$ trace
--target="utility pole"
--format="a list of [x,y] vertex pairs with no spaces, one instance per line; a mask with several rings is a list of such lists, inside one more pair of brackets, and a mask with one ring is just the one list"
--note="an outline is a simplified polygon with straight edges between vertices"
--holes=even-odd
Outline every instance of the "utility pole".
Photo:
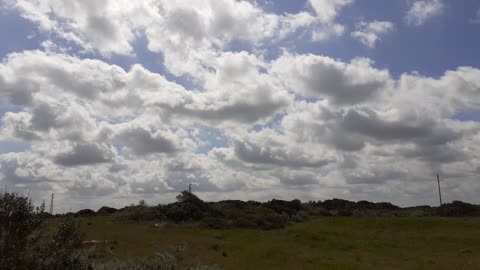
[[439,194],[440,206],[442,206],[442,197],[441,193],[440,180],[439,176],[437,173],[437,178],[438,188]]
[[189,190],[188,190],[191,195],[191,191],[192,189],[191,188],[192,184],[190,182],[189,186]]
[[52,193],[51,196],[50,211],[49,211],[51,215],[53,215],[53,211],[54,197],[54,193]]

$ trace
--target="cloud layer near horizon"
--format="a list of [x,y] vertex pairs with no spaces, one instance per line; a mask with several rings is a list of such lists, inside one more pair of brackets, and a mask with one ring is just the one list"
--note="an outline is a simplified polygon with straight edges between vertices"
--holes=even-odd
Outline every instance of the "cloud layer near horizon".
[[[190,88],[138,63],[126,70],[101,58],[93,59],[57,45],[48,46],[43,50],[31,50],[9,54],[0,65],[0,94],[2,106],[10,109],[3,115],[0,136],[1,141],[28,144],[26,151],[0,154],[0,182],[14,189],[35,191],[39,199],[55,191],[66,206],[94,208],[106,204],[122,205],[144,197],[156,202],[170,200],[191,182],[204,199],[216,200],[230,198],[246,199],[299,198],[303,200],[339,197],[354,199],[386,200],[405,205],[431,202],[436,195],[431,181],[437,173],[452,180],[445,183],[451,197],[478,202],[480,162],[480,123],[472,121],[458,121],[456,114],[478,110],[480,102],[480,70],[472,67],[458,67],[437,78],[423,76],[417,73],[405,73],[395,79],[387,69],[377,67],[372,59],[360,57],[345,61],[324,55],[299,53],[286,49],[272,59],[265,58],[265,47],[302,33],[323,40],[344,34],[344,27],[335,20],[343,8],[352,4],[351,0],[314,0],[300,13],[280,15],[264,11],[262,7],[250,1],[84,1],[65,2],[42,0],[28,1],[20,0],[7,3],[41,29],[77,46],[85,53],[93,52],[107,58],[113,55],[135,55],[134,42],[144,37],[151,52],[163,55],[165,69],[170,75],[191,77],[194,83]],[[360,21],[351,36],[372,49],[382,36],[394,30],[393,23],[384,21]],[[229,50],[233,42],[246,42],[251,50]],[[425,19],[407,17],[409,24],[420,25]]]

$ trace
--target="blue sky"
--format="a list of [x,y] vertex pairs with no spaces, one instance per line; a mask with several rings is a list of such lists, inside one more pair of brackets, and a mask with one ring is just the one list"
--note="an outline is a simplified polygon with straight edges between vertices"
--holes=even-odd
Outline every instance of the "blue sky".
[[[480,46],[480,28],[477,23],[472,22],[476,17],[480,6],[476,0],[464,0],[456,2],[444,2],[446,13],[429,21],[420,27],[413,27],[405,24],[405,13],[408,9],[408,1],[399,0],[391,1],[374,0],[366,2],[358,1],[349,6],[345,7],[338,19],[352,29],[358,20],[387,20],[395,23],[395,31],[383,39],[374,50],[366,47],[354,40],[348,35],[323,43],[313,42],[307,37],[294,42],[295,50],[299,53],[305,53],[324,54],[336,58],[348,60],[358,56],[364,56],[373,59],[378,67],[386,67],[396,76],[406,72],[418,71],[426,76],[440,77],[446,69],[454,69],[459,66],[469,66],[478,67],[480,60],[480,54],[477,50]],[[50,37],[55,39],[55,35],[43,33],[35,24],[25,19],[17,12],[10,10],[4,10],[0,19],[0,35],[9,38],[4,39],[0,48],[0,54],[3,58],[9,53],[25,50],[41,49],[41,43]],[[161,65],[162,59],[160,55],[149,52],[146,46],[146,39],[140,38],[134,42],[136,57],[124,57],[116,55],[110,58],[102,58],[107,62],[117,64],[127,69],[134,63],[141,63],[151,71],[164,73],[165,69]],[[263,3],[266,10],[280,14],[287,13],[294,13],[304,9],[308,9],[308,3],[304,1],[279,0]],[[86,54],[81,57],[96,57],[91,54]],[[62,45],[66,43],[61,40],[55,40]],[[277,46],[271,50],[279,50]],[[71,44],[66,46],[75,46]]]
[[[358,19],[373,20],[387,20],[395,23],[395,30],[381,41],[374,50],[366,47],[346,35],[335,40],[323,43],[308,42],[308,39],[295,44],[298,52],[304,53],[325,54],[335,58],[340,58],[346,60],[359,56],[364,56],[373,59],[379,67],[386,67],[396,76],[406,72],[418,71],[426,76],[440,77],[446,69],[454,69],[459,66],[469,66],[478,67],[480,60],[480,55],[478,49],[480,45],[480,26],[470,21],[475,17],[480,5],[476,0],[448,1],[444,3],[446,12],[442,15],[432,19],[420,27],[413,27],[405,24],[405,13],[408,9],[408,1],[391,1],[373,0],[371,1],[358,1],[344,9],[337,20],[353,28]],[[308,4],[303,1],[285,1],[274,1],[272,10],[276,12],[294,12],[300,10]]]
[[196,184],[206,199],[230,198],[249,199],[290,198],[311,199],[338,197],[350,199],[389,200],[402,205],[429,204],[436,195],[430,188],[430,177],[439,173],[448,177],[446,198],[479,202],[474,193],[480,188],[477,178],[480,171],[477,147],[480,141],[480,3],[476,1],[417,0],[371,1],[348,0],[262,1],[210,0],[173,2],[158,0],[155,7],[149,1],[59,2],[52,0],[9,0],[1,2],[0,17],[1,55],[0,74],[0,184],[8,184],[14,188],[36,190],[37,198],[43,198],[53,191],[63,195],[66,204],[75,204],[68,198],[96,198],[72,207],[92,207],[108,200],[119,205],[144,197],[154,201],[167,201],[189,181]]

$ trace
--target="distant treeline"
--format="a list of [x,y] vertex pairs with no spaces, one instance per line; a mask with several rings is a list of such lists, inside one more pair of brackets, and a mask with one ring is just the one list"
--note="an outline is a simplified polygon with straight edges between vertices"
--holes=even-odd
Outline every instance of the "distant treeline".
[[282,228],[291,222],[300,222],[313,217],[344,216],[373,217],[411,217],[434,216],[458,217],[465,216],[480,216],[480,206],[457,201],[445,204],[440,207],[421,206],[404,208],[385,202],[373,203],[375,202],[361,201],[356,202],[340,199],[333,199],[322,201],[314,201],[302,202],[298,200],[287,201],[274,199],[266,202],[231,200],[215,202],[205,202],[192,193],[185,191],[177,196],[177,201],[172,204],[151,206],[142,201],[138,204],[118,209],[107,207],[103,207],[96,211],[88,209],[81,210],[76,213],[70,213],[56,216],[73,216],[78,217],[111,215],[117,222],[146,221],[172,222],[177,223],[196,222],[205,227],[218,229],[233,228],[272,229]]

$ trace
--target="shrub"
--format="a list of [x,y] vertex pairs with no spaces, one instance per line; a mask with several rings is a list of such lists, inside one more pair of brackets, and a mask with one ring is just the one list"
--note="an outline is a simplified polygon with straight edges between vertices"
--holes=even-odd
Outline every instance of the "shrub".
[[15,194],[6,193],[0,196],[0,269],[19,270],[84,270],[88,269],[88,264],[78,255],[78,252],[83,236],[80,232],[78,223],[72,219],[68,219],[60,224],[56,232],[49,238],[44,231],[40,230],[42,228],[44,205],[35,209],[31,202],[28,198],[22,197]]
[[355,202],[350,201],[341,199],[332,199],[330,200],[326,200],[323,202],[319,202],[319,205],[327,210],[350,210],[355,208]]
[[447,203],[437,208],[437,213],[442,216],[466,216],[471,215],[477,212],[480,212],[480,208],[477,206],[467,203],[459,201],[454,201],[451,203]]
[[117,210],[117,209],[110,207],[105,206],[101,207],[97,212],[97,215],[108,215],[113,214],[118,211]]
[[286,201],[274,199],[268,202],[267,202],[266,206],[273,210],[277,213],[280,214],[285,213],[290,217],[296,214],[296,213],[302,209],[302,205],[300,201],[298,200]]
[[90,209],[83,209],[79,211],[74,215],[77,217],[88,217],[95,216],[96,212]]
[[116,219],[123,222],[128,221],[133,221],[137,222],[140,221],[151,221],[161,219],[163,217],[161,212],[158,208],[145,206],[146,205],[138,205],[136,206],[130,206],[119,210],[114,214]]
[[72,270],[87,270],[90,266],[89,260],[82,254],[81,245],[85,235],[81,232],[79,223],[74,218],[67,218],[57,227],[56,231],[35,250],[31,252],[33,257],[35,257],[35,265],[37,270],[61,270],[65,269]]
[[167,218],[175,222],[196,221],[203,219],[207,215],[208,209],[209,211],[207,204],[200,199],[195,195],[187,191],[184,191],[177,196],[177,202],[172,204],[168,205],[165,214]]
[[40,215],[44,210],[44,205],[43,205],[35,210],[33,204],[28,198],[9,193],[6,193],[0,196],[0,269],[26,269],[27,261],[27,250],[29,243],[28,238],[30,234],[40,226],[43,220]]

